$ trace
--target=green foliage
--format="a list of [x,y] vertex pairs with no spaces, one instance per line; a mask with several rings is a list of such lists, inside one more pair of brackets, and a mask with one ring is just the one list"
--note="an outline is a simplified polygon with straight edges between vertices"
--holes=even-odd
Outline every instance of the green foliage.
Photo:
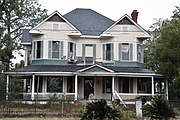
[[167,120],[172,117],[175,117],[176,114],[173,108],[167,100],[162,96],[154,96],[153,98],[152,96],[151,103],[152,104],[147,104],[143,105],[143,115],[146,117],[150,117],[152,119],[158,119],[162,120],[163,119]]
[[[4,101],[6,96],[6,77],[5,77],[5,74],[1,73],[1,71],[0,71],[0,101]],[[1,69],[0,69],[1,70]]]
[[170,93],[170,99],[175,100],[180,100],[180,93],[179,95],[180,91],[180,76],[179,76],[175,78],[173,82],[170,86],[170,91],[169,89]]
[[40,21],[47,17],[47,11],[46,9],[42,9],[40,8],[41,6],[39,5],[37,0],[1,0],[0,3],[0,39],[1,37],[0,46],[0,55],[2,59],[3,64],[7,66],[5,70],[9,70],[10,61],[13,57],[12,51],[18,48],[19,48],[19,43],[21,36],[22,33],[21,28],[26,27],[27,25],[27,27],[31,26],[32,27],[38,23],[37,21]]
[[88,102],[86,108],[86,109],[82,115],[81,120],[104,120],[108,119],[108,120],[112,119],[115,120],[119,120],[120,115],[120,111],[116,110],[118,109],[113,109],[109,106],[107,104],[106,100],[102,99],[101,99],[96,102]]
[[151,31],[152,39],[148,41],[146,41],[145,46],[145,63],[146,67],[156,71],[162,74],[168,78],[170,86],[170,92],[171,99],[180,99],[178,95],[179,95],[178,91],[180,91],[180,87],[176,87],[176,84],[179,83],[180,71],[180,8],[178,7],[177,6],[175,11],[174,9],[173,15],[171,20],[164,20],[160,19],[155,23],[151,26]]
[[20,63],[16,63],[15,66],[15,68],[20,68],[24,67],[25,63],[24,60],[21,60]]
[[9,88],[8,100],[12,101],[13,100],[17,99],[18,98],[18,94],[21,93],[23,93],[23,80],[17,77],[12,77],[10,81]]

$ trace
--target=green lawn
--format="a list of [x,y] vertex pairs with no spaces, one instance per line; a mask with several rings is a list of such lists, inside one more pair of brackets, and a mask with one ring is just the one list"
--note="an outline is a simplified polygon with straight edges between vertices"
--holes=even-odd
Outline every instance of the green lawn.
[[79,120],[81,119],[75,118],[0,118],[0,120]]

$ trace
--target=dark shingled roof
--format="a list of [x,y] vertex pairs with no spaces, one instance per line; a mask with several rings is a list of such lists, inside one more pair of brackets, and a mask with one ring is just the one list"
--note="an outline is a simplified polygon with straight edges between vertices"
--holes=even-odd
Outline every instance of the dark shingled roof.
[[114,21],[98,13],[97,12],[90,9],[82,9],[78,8],[64,15],[65,18],[73,25],[83,34],[81,35],[87,35],[98,36],[108,28],[114,23],[115,23]]
[[[84,69],[91,66],[87,65],[79,66],[71,65],[30,65],[23,68],[17,69],[15,69],[8,72],[78,72],[76,71]],[[152,74],[156,72],[153,71],[145,68],[133,67],[125,67],[109,66],[102,66],[108,69],[113,70],[115,72],[130,73],[147,73]]]
[[22,29],[22,34],[21,43],[31,43],[31,39],[32,41],[30,34],[29,33],[30,29]]

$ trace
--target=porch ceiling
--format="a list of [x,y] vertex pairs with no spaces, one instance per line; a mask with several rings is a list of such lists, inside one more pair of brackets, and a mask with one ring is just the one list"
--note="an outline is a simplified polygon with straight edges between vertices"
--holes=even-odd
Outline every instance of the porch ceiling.
[[[95,71],[93,70],[89,70],[92,68],[94,69],[94,67],[89,66],[91,65],[80,65],[82,66],[74,65],[30,65],[23,68],[11,70],[12,71],[5,72],[5,74],[12,75],[29,75],[33,74],[44,75],[62,75],[64,76],[77,74],[81,76],[85,75],[86,76],[90,75],[90,76],[94,75],[98,75],[98,74],[103,76],[105,75],[110,76],[108,75],[115,76],[162,76],[161,74],[157,74],[153,71],[145,68],[135,67],[127,67],[109,66],[104,66],[96,65],[96,67]],[[101,69],[103,68],[103,70],[107,70],[105,71],[96,71]],[[99,68],[98,70],[97,68],[98,66]],[[94,64],[93,66],[95,66]]]

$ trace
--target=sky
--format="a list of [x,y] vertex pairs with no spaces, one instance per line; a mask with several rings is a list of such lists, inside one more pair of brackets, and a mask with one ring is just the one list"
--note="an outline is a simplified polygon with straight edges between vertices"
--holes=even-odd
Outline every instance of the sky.
[[92,9],[101,14],[115,21],[122,17],[125,14],[131,15],[131,14],[133,10],[137,10],[139,13],[138,18],[138,22],[141,26],[147,30],[149,29],[150,25],[153,25],[151,24],[155,23],[155,19],[162,18],[164,19],[169,18],[174,14],[171,12],[175,10],[175,6],[179,6],[180,8],[180,0],[39,0],[40,5],[41,3],[42,8],[44,8],[48,10],[48,14],[50,14],[56,10],[60,12],[63,15],[77,8],[88,8]]
[[[48,14],[50,14],[56,10],[60,12],[63,15],[77,8],[88,8],[92,9],[101,14],[115,21],[122,17],[125,14],[131,15],[131,14],[133,10],[137,10],[139,13],[138,18],[138,22],[141,26],[147,30],[148,30],[150,26],[154,23],[155,23],[155,19],[161,18],[164,19],[169,18],[174,14],[171,12],[175,10],[175,6],[179,6],[180,8],[180,0],[39,0],[39,4],[40,3],[42,8],[44,8],[48,10]],[[14,64],[15,63],[25,58],[20,56],[19,52],[16,52],[15,55],[16,59],[12,60]],[[20,51],[23,53],[24,55],[24,51]]]

